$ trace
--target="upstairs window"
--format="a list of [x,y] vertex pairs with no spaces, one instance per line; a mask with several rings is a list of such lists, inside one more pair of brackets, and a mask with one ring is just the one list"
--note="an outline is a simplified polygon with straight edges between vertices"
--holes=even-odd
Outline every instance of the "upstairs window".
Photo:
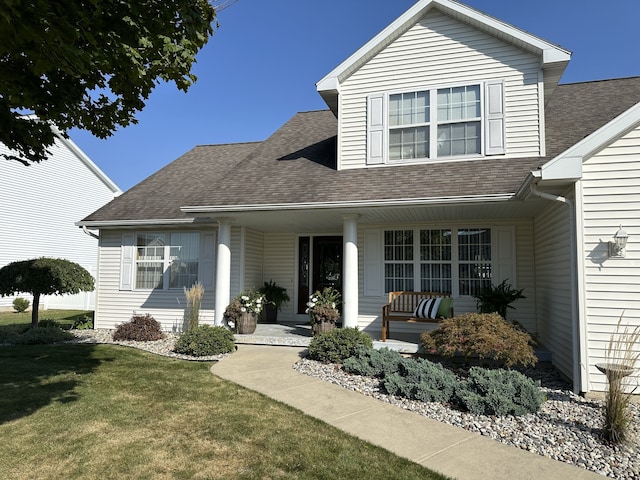
[[484,83],[427,89],[406,92],[373,94],[368,97],[367,126],[368,139],[367,152],[367,161],[369,165],[410,161],[462,157],[474,157],[505,153],[503,87],[502,81],[488,81]]
[[477,154],[481,154],[481,116],[480,89],[479,85],[438,89],[437,94],[438,107],[437,156],[440,157]]

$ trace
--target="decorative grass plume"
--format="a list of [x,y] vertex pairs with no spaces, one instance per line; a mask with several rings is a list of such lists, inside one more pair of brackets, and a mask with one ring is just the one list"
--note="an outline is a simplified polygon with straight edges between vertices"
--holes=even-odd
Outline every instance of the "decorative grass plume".
[[606,353],[606,363],[605,368],[608,381],[608,387],[605,398],[604,414],[605,418],[603,435],[608,441],[618,444],[628,441],[629,426],[632,420],[628,407],[631,400],[631,395],[635,392],[635,388],[631,389],[629,379],[630,374],[635,370],[637,361],[640,356],[639,344],[640,338],[640,326],[633,327],[621,325],[624,312],[620,317],[615,331],[610,338]]

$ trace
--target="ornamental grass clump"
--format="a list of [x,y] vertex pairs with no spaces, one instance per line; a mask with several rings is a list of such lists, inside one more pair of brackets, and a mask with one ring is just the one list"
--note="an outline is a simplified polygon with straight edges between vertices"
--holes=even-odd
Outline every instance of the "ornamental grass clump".
[[629,440],[629,429],[632,419],[632,415],[629,409],[631,395],[636,391],[630,387],[629,377],[635,368],[637,361],[640,356],[638,349],[640,338],[640,326],[633,328],[626,326],[622,327],[622,315],[621,315],[615,331],[611,336],[606,351],[606,364],[603,366],[606,372],[608,383],[603,410],[604,418],[603,436],[608,441],[618,444],[624,443]]
[[191,330],[198,327],[201,306],[204,293],[204,287],[200,282],[196,282],[190,289],[184,288],[184,292],[186,299],[186,306],[184,314],[184,330]]
[[153,341],[163,339],[165,336],[161,329],[160,324],[151,315],[148,314],[144,315],[133,315],[131,321],[118,326],[112,336],[114,341]]
[[532,348],[534,343],[530,335],[515,325],[509,323],[496,313],[467,313],[441,321],[436,329],[421,334],[421,340],[424,351],[428,353],[451,358],[461,356],[468,362],[473,357],[477,357],[481,363],[487,358],[496,361],[509,368],[516,365],[527,366],[535,366],[537,359]]

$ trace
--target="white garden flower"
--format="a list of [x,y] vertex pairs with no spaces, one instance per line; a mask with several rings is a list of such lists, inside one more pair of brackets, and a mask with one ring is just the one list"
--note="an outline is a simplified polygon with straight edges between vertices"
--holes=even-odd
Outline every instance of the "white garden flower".
[[247,311],[248,310],[244,307],[241,307],[241,312],[243,312],[243,313]]
[[249,297],[245,295],[244,294],[241,298],[242,300],[247,301],[249,300]]

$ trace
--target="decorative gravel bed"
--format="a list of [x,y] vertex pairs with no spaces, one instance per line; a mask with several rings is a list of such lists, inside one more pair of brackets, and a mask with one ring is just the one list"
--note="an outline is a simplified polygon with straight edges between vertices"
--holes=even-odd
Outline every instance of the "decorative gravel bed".
[[137,348],[142,350],[161,355],[174,358],[193,361],[217,361],[227,356],[228,354],[209,356],[196,357],[174,353],[173,350],[178,335],[171,333],[165,333],[165,338],[160,340],[139,342],[135,341],[114,341],[112,337],[114,330],[102,329],[91,330],[69,330],[77,338],[69,343],[92,343],[115,344]]
[[[516,417],[512,416],[500,417],[479,416],[453,409],[444,404],[415,401],[386,394],[378,379],[345,373],[338,365],[303,359],[293,367],[299,372],[343,387],[442,422],[490,437],[495,440],[551,458],[575,465],[612,478],[628,480],[640,478],[640,449],[636,441],[624,447],[609,445],[603,441],[601,433],[603,422],[602,401],[586,399],[573,393],[570,386],[554,370],[541,368],[523,371],[527,376],[540,381],[543,390],[548,398],[538,413]],[[630,435],[636,440],[640,438],[640,406],[633,403],[630,407],[634,418]]]

